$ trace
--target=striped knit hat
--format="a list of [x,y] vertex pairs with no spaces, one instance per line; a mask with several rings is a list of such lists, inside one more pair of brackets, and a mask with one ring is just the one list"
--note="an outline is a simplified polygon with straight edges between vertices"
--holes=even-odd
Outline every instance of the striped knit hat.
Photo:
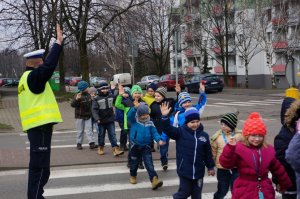
[[181,92],[178,96],[178,101],[179,107],[181,107],[183,103],[187,102],[188,101],[192,102],[190,101],[192,101],[190,94],[186,92]]
[[237,115],[234,113],[228,113],[224,115],[223,115],[221,119],[221,123],[223,123],[227,125],[231,130],[234,130],[236,128],[238,119],[237,120]]
[[167,90],[165,87],[161,87],[157,88],[155,92],[159,93],[162,97],[166,98]]

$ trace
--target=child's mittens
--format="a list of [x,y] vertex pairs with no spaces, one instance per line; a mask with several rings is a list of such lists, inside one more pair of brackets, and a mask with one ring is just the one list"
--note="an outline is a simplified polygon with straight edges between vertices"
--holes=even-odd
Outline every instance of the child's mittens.
[[161,140],[158,142],[160,146],[167,144],[165,143],[167,142],[165,142]]
[[214,176],[215,174],[215,173],[214,169],[210,169],[209,171],[208,169],[208,176]]

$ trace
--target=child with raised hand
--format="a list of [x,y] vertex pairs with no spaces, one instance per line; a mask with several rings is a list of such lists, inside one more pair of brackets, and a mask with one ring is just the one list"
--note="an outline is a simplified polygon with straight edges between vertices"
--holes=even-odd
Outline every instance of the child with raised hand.
[[277,178],[280,186],[280,191],[283,191],[292,186],[292,184],[284,168],[276,158],[274,147],[266,143],[266,139],[267,129],[259,113],[253,111],[245,122],[242,132],[243,136],[243,141],[237,141],[235,137],[231,137],[227,144],[224,148],[219,160],[222,167],[229,169],[237,167],[239,175],[234,183],[232,191],[232,199],[247,199],[251,198],[268,199],[275,199],[275,191],[271,181],[268,177],[269,171]]
[[217,177],[218,183],[217,188],[217,192],[214,193],[214,199],[223,199],[226,195],[230,187],[232,191],[232,186],[234,181],[238,175],[237,170],[236,168],[228,169],[223,168],[220,164],[219,162],[219,158],[223,150],[223,149],[228,142],[231,137],[235,137],[237,140],[241,140],[242,138],[241,132],[235,130],[238,122],[237,115],[234,113],[227,113],[221,117],[220,122],[221,127],[211,138],[211,145],[213,158],[216,164],[217,170]]
[[97,144],[96,146],[92,127],[92,100],[91,96],[88,91],[89,87],[89,84],[85,81],[80,81],[78,84],[78,92],[74,97],[71,102],[71,106],[76,109],[75,110],[76,127],[77,131],[77,148],[78,150],[82,150],[82,144],[84,137],[84,132],[86,132],[90,148],[91,149],[97,148]]
[[185,123],[185,119],[184,114],[185,110],[191,107],[195,107],[199,112],[200,116],[201,116],[204,110],[205,104],[206,106],[206,98],[205,87],[201,82],[199,85],[199,94],[200,92],[197,103],[198,104],[194,105],[192,104],[192,100],[190,94],[186,92],[183,92],[179,93],[178,98],[177,105],[176,103],[175,110],[176,113],[173,118],[172,116],[171,119],[170,117],[172,125],[176,127],[181,126]]
[[137,99],[133,102],[135,106],[131,108],[128,113],[128,120],[131,124],[130,133],[130,159],[131,157],[130,164],[130,180],[129,180],[131,184],[137,184],[137,179],[136,179],[139,162],[143,159],[144,163],[150,179],[152,185],[152,189],[154,190],[162,186],[163,182],[158,179],[158,175],[154,169],[151,150],[151,142],[154,140],[161,145],[163,144],[162,140],[155,127],[152,121],[150,121],[149,108],[147,104],[143,102],[139,102]]
[[194,199],[200,199],[202,191],[203,183],[203,179],[205,171],[205,165],[208,170],[208,175],[215,176],[214,168],[215,164],[212,158],[211,148],[208,134],[203,131],[203,127],[200,121],[200,116],[199,112],[196,108],[192,107],[189,108],[184,112],[185,122],[182,126],[176,127],[171,126],[170,121],[168,115],[171,109],[167,103],[163,103],[160,107],[161,109],[162,117],[161,121],[163,131],[172,139],[176,140],[176,157],[177,173],[179,177],[180,182],[178,191],[172,195],[174,199],[188,198],[190,196]]

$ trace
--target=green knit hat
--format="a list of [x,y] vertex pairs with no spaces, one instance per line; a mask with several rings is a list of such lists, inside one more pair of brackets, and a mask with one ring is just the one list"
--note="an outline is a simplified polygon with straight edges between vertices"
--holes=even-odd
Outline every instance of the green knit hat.
[[138,93],[142,94],[142,90],[140,86],[138,85],[133,85],[133,87],[131,89],[131,94],[130,92],[131,96],[132,96],[134,92],[140,92]]

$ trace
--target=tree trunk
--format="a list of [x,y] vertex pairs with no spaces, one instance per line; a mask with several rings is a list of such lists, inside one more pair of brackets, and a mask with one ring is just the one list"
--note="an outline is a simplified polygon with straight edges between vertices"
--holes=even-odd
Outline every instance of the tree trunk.
[[245,83],[245,88],[248,88],[249,87],[249,83],[248,72],[248,64],[245,60],[245,68],[246,72]]
[[84,42],[80,42],[79,45],[80,62],[80,66],[82,78],[83,80],[88,82],[89,84],[89,68],[87,52],[87,44]]

